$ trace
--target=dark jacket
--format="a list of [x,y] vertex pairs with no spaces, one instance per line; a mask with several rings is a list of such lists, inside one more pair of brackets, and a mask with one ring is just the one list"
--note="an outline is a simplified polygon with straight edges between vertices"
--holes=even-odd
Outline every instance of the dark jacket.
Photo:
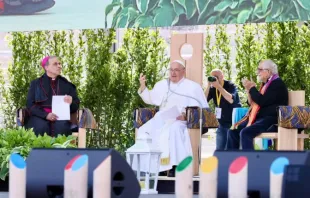
[[[228,127],[230,127],[232,123],[232,114],[233,108],[240,107],[241,107],[240,98],[239,100],[238,90],[236,86],[230,81],[224,80],[224,83],[223,88],[232,95],[232,98],[234,102],[231,105],[222,95],[220,102],[220,106],[219,106],[222,110],[221,119],[219,119],[219,123],[223,126]],[[209,101],[212,99],[217,108],[216,89],[217,88],[212,87],[209,92],[207,100]]]
[[[52,102],[53,91],[51,87],[51,79],[45,74],[39,78],[34,80],[30,83],[30,87],[28,92],[27,101],[27,109],[29,116],[36,116],[45,119],[48,113],[44,111],[43,107],[44,108],[51,108]],[[70,112],[73,113],[79,109],[79,105],[80,101],[77,95],[76,87],[70,82],[65,78],[61,76],[58,76],[55,82],[57,95],[70,95],[72,98],[72,103],[70,106]]]
[[267,116],[276,117],[277,117],[277,107],[280,106],[284,106],[288,105],[288,90],[284,82],[279,78],[278,78],[271,82],[271,83],[264,94],[263,96],[255,87],[254,87],[249,90],[250,95],[252,100],[261,107],[258,113],[256,118],[263,118]]

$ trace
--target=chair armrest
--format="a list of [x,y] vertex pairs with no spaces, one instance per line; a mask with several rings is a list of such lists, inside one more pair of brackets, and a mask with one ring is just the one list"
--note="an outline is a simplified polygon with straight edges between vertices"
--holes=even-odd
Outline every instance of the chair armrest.
[[134,122],[134,128],[138,128],[140,127],[148,121],[154,117],[158,110],[158,108],[138,108],[133,111]]
[[17,126],[20,126],[21,127],[25,125],[25,121],[27,120],[28,113],[27,115],[27,109],[25,108],[18,108],[16,111],[16,122]]
[[291,129],[309,129],[310,127],[310,107],[302,106],[279,106],[278,109],[278,119],[279,127],[281,127]]
[[78,112],[79,128],[92,129],[97,129],[97,126],[96,121],[92,113],[89,109],[85,108],[78,110]]
[[[187,128],[192,129],[199,129],[200,112],[200,108],[198,107],[187,107],[186,110],[187,124]],[[211,110],[210,108],[203,108],[202,111],[202,127],[207,128],[218,128],[219,124],[217,119],[215,115]]]

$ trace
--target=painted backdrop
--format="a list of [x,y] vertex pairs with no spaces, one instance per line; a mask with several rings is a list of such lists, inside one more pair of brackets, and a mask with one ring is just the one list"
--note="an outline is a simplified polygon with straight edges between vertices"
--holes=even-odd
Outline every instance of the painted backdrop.
[[22,31],[45,30],[76,29],[111,28],[147,27],[180,26],[196,25],[217,24],[250,23],[298,20],[305,21],[310,19],[310,0],[0,0],[0,31]]

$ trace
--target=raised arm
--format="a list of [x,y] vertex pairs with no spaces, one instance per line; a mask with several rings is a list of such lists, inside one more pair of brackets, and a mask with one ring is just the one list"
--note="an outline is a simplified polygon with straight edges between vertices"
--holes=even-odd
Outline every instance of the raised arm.
[[145,84],[146,79],[144,75],[142,74],[140,74],[140,87],[138,91],[138,93],[144,102],[147,104],[159,106],[161,103],[163,98],[164,88],[162,82],[160,82],[156,83],[153,89],[151,90],[148,89]]
[[277,99],[277,97],[280,97],[280,95],[276,96],[275,93],[286,93],[286,88],[279,83],[279,81],[275,81],[271,83],[264,95],[261,94],[256,88],[257,87],[252,87],[249,91],[249,93],[253,101],[261,107],[268,106],[272,104],[274,104]]

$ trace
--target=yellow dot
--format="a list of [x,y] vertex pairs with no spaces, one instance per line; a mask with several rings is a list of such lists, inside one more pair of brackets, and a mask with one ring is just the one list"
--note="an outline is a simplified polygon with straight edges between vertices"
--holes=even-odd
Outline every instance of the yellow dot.
[[204,173],[210,173],[215,170],[218,166],[218,160],[216,156],[213,156],[209,157],[205,159],[203,159],[201,166],[201,171]]

